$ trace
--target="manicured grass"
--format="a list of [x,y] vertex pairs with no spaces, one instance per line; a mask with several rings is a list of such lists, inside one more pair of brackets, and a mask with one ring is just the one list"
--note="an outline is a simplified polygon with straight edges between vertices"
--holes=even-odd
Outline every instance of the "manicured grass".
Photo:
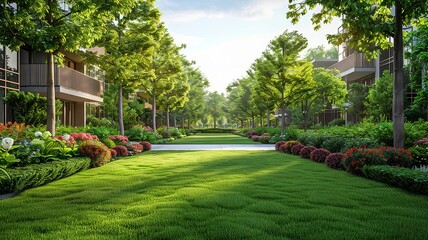
[[198,134],[179,139],[178,139],[169,143],[173,144],[259,144],[261,143],[251,141],[250,139],[236,135],[227,133],[198,133]]
[[333,169],[311,161],[273,151],[204,151],[170,152],[147,152],[146,153],[114,162],[102,167],[85,171],[38,188],[28,190],[13,198],[0,201],[0,239],[428,239],[428,197],[411,194],[399,189]]

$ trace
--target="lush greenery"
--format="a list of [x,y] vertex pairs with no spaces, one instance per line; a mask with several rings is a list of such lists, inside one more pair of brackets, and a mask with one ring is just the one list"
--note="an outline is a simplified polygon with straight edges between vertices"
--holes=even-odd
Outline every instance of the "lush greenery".
[[276,152],[256,151],[191,151],[187,152],[148,152],[144,158],[136,156],[108,164],[104,167],[87,170],[45,186],[28,190],[13,198],[0,201],[0,238],[6,239],[44,238],[49,239],[79,239],[84,238],[99,239],[173,239],[177,238],[230,239],[340,238],[355,239],[424,239],[428,235],[426,212],[428,205],[428,197],[410,194],[399,189],[332,169],[291,155],[285,156]]
[[195,135],[194,135],[184,138],[175,140],[172,144],[255,144],[250,139],[246,138],[236,135],[228,133],[199,133]]

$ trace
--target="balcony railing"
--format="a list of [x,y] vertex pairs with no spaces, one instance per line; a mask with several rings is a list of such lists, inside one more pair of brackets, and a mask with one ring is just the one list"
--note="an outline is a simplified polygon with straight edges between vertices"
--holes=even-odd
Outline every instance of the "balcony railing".
[[[55,72],[54,77],[55,81],[55,85],[73,90],[82,92],[94,95],[99,97],[102,93],[102,82],[99,81],[84,74],[67,67],[61,67],[55,66]],[[21,86],[27,86],[31,87],[42,86],[46,86],[47,76],[47,64],[21,64]]]
[[368,61],[362,53],[353,53],[346,58],[341,61],[337,62],[328,68],[333,68],[337,69],[342,73],[353,68],[375,68],[375,61],[373,60]]

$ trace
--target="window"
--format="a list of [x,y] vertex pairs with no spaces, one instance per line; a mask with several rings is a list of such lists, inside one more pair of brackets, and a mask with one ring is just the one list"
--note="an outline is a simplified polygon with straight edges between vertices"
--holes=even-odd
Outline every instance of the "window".
[[6,47],[6,66],[7,70],[13,71],[14,72],[18,72],[18,53],[10,50],[10,49]]

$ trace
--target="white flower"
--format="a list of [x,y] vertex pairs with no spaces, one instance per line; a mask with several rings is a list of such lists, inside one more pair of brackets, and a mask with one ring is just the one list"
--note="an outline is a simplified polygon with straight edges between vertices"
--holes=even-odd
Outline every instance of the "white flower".
[[2,147],[7,150],[11,148],[14,142],[15,141],[11,138],[7,137],[5,139],[4,137],[1,143]]
[[63,134],[63,140],[68,141],[70,139],[70,135],[69,134],[65,134],[64,136]]
[[38,137],[42,136],[42,132],[38,131],[34,133],[35,137]]

